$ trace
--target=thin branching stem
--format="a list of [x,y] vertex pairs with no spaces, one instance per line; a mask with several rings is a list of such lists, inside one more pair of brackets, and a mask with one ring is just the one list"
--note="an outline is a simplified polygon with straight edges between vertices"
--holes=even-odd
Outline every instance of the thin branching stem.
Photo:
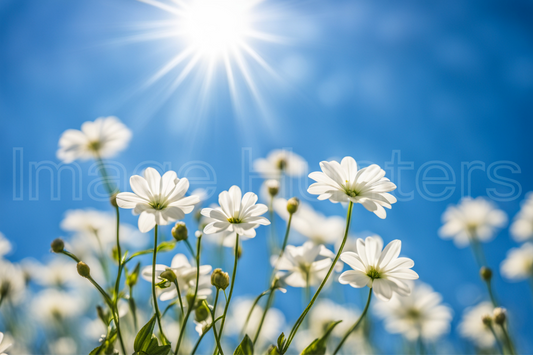
[[313,305],[329,278],[343,250],[347,240],[350,226],[353,207],[353,202],[350,201],[348,207],[346,222],[346,226],[345,233],[338,252],[328,272],[320,285],[314,295],[310,302],[294,325],[284,346],[282,350],[282,355],[286,353],[298,330],[303,321]]

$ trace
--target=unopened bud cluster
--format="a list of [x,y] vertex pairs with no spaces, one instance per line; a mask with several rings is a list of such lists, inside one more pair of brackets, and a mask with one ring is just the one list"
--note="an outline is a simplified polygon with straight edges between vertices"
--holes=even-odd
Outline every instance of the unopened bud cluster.
[[222,269],[218,268],[213,271],[213,272],[211,276],[211,284],[217,288],[218,289],[220,289],[225,290],[229,285],[229,275],[227,272],[223,272]]
[[172,235],[176,241],[180,241],[187,240],[188,238],[188,231],[185,223],[183,222],[177,222],[171,231]]

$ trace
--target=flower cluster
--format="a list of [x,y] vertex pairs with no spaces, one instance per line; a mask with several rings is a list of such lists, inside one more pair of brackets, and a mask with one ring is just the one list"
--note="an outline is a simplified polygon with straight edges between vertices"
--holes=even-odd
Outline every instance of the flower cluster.
[[[287,179],[304,176],[309,164],[300,156],[287,150],[276,150],[254,162],[254,168],[265,180],[262,193],[247,192],[235,185],[218,194],[218,206],[201,190],[190,191],[189,180],[173,171],[162,171],[149,167],[129,180],[129,191],[120,191],[107,174],[106,160],[128,147],[131,131],[114,116],[84,123],[80,130],[68,130],[60,137],[57,157],[66,163],[94,158],[109,195],[109,211],[86,209],[67,210],[60,225],[67,237],[52,240],[51,249],[55,257],[41,261],[26,259],[16,264],[7,259],[13,248],[12,242],[0,233],[0,310],[1,314],[0,353],[31,353],[37,351],[58,354],[171,354],[224,353],[282,355],[297,352],[302,354],[381,353],[381,335],[370,320],[373,315],[382,320],[386,331],[403,337],[411,353],[422,353],[441,344],[443,337],[452,330],[453,311],[433,287],[418,280],[414,261],[402,254],[402,242],[392,236],[386,246],[381,237],[369,232],[354,238],[350,228],[353,214],[364,214],[381,223],[397,200],[392,194],[396,187],[377,164],[361,167],[352,157],[320,162],[320,171],[311,172],[308,177],[315,181],[307,190],[320,201],[328,200],[346,209],[346,216],[326,215],[298,197],[286,196]],[[466,198],[444,211],[440,237],[453,240],[458,247],[471,246],[487,289],[485,300],[465,310],[457,332],[481,349],[499,348],[504,354],[517,354],[509,328],[513,318],[498,302],[491,280],[494,272],[487,263],[482,244],[493,239],[507,223],[507,215],[487,198]],[[500,267],[501,275],[512,282],[533,278],[533,195],[528,194],[510,229],[514,239],[523,245],[509,250]],[[302,290],[303,306],[291,305],[300,317],[283,313],[275,299],[285,294],[291,297]],[[354,289],[365,289],[362,305],[352,305]],[[128,218],[124,210],[131,210],[138,227],[121,221]],[[253,271],[240,276],[246,267]],[[244,297],[243,290],[256,295]],[[261,266],[261,252],[267,261]],[[338,301],[348,296],[350,302]],[[253,247],[260,251],[247,252]]]

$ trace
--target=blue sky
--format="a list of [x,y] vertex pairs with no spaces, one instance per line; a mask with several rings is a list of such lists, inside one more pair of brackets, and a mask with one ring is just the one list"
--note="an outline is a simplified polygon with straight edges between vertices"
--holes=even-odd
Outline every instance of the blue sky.
[[[355,210],[352,232],[373,231],[387,240],[402,239],[404,254],[414,259],[422,280],[432,285],[455,310],[454,327],[463,309],[485,295],[471,253],[437,237],[441,215],[448,204],[457,202],[470,189],[471,196],[487,196],[487,189],[507,198],[497,203],[513,219],[526,192],[533,190],[531,151],[533,75],[533,31],[530,16],[533,5],[527,1],[288,1],[264,1],[258,8],[258,28],[283,39],[279,42],[251,41],[251,45],[271,67],[271,73],[247,57],[254,89],[237,72],[235,82],[237,95],[232,99],[222,64],[217,64],[212,84],[202,88],[205,66],[198,65],[176,89],[169,89],[183,68],[176,68],[149,86],[150,77],[183,49],[183,43],[173,38],[145,39],[156,22],[173,20],[170,14],[133,0],[52,1],[4,0],[0,5],[0,158],[3,164],[0,173],[0,230],[17,245],[10,259],[45,256],[51,240],[62,234],[59,224],[66,209],[89,207],[106,209],[108,204],[90,199],[87,193],[94,176],[89,176],[91,163],[82,163],[82,200],[74,200],[68,176],[60,186],[60,200],[51,200],[48,176],[39,180],[40,197],[31,200],[29,172],[33,161],[59,163],[54,154],[62,131],[101,116],[116,115],[134,132],[130,147],[117,158],[130,176],[142,162],[159,162],[176,171],[198,160],[212,167],[217,193],[243,181],[243,151],[250,152],[252,159],[263,157],[274,148],[288,148],[303,156],[314,171],[322,160],[349,155],[359,161],[374,162],[384,167],[397,153],[411,168],[392,178],[404,193],[414,192],[411,200],[398,202],[383,222],[359,206]],[[526,283],[510,284],[497,276],[495,283],[501,302],[513,312],[516,331],[524,335],[533,325],[531,291]],[[265,230],[244,246],[251,256],[244,258],[238,293],[258,294],[265,285],[243,286],[254,272],[267,273],[264,245]],[[428,186],[429,192],[437,194],[450,186],[450,196],[440,201],[430,201],[421,189],[425,164],[436,161],[445,170],[428,169],[426,179],[455,176],[455,183]],[[497,268],[509,248],[517,246],[505,229],[485,247],[491,267]],[[300,301],[299,291],[278,298],[276,305],[291,318],[298,316],[291,304]],[[326,213],[345,215],[341,206],[315,201],[314,207]],[[467,185],[462,165],[473,162],[485,168],[472,171],[471,180]],[[532,341],[520,343],[524,351],[533,351]],[[354,290],[345,291],[350,298],[358,293]],[[250,187],[257,192],[259,179]],[[22,185],[17,181],[22,166]],[[127,211],[124,218],[135,223]]]

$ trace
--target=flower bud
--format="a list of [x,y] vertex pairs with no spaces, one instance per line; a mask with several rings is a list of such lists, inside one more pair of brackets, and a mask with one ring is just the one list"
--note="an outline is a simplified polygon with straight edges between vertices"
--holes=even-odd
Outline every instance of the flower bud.
[[63,251],[64,249],[64,241],[60,238],[56,238],[58,239],[54,239],[51,244],[51,248],[54,253],[59,253]]
[[176,241],[180,241],[185,240],[188,238],[188,231],[185,223],[180,221],[176,223],[174,227],[172,228],[171,232]]
[[295,213],[298,209],[299,203],[299,199],[295,197],[293,197],[289,199],[287,203],[287,211],[291,214]]
[[188,292],[186,295],[186,301],[188,306],[190,307],[194,307],[193,302],[195,299],[194,293],[192,292]]
[[500,307],[496,307],[493,311],[493,318],[495,323],[499,325],[503,325],[505,323],[506,319],[506,309]]
[[171,269],[168,268],[160,274],[160,277],[167,280],[172,283],[177,279],[175,278],[177,278],[175,274]]
[[208,319],[210,312],[206,303],[204,302],[202,302],[196,307],[195,312],[195,319],[197,322],[201,322],[206,320],[207,319]]
[[118,193],[114,193],[110,198],[110,203],[114,208],[118,207],[117,201],[117,197]]
[[229,285],[229,276],[227,272],[223,272],[222,269],[218,268],[213,271],[213,272],[211,276],[211,281],[212,285],[219,289],[225,290]]
[[106,322],[107,318],[107,314],[103,308],[99,305],[97,305],[96,308],[98,317],[103,321]]
[[238,259],[240,259],[242,255],[243,251],[243,249],[241,245],[238,246],[237,255]]
[[492,277],[492,271],[490,268],[483,266],[480,270],[480,275],[482,279],[482,280],[486,281],[490,281]]
[[275,197],[278,194],[279,190],[279,185],[280,187],[279,181],[274,179],[270,179],[265,182],[265,184],[271,197]]
[[77,270],[80,276],[87,278],[90,277],[90,268],[87,264],[82,261],[79,261],[77,265]]
[[491,316],[487,314],[483,316],[482,319],[483,324],[487,326],[488,327],[492,326],[492,320],[493,320]]

